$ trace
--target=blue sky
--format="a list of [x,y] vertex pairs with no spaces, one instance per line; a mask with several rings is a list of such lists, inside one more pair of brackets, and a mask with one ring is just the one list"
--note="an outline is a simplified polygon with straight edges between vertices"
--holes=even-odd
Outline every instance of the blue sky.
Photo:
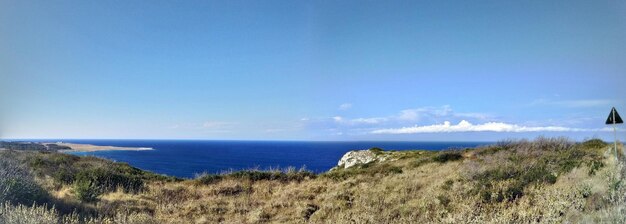
[[575,139],[598,137],[611,139],[612,134],[603,123],[612,105],[626,115],[626,89],[626,3],[618,1],[233,1],[25,1],[0,1],[0,138],[120,138],[310,140],[431,140],[478,141],[545,136],[568,136]]

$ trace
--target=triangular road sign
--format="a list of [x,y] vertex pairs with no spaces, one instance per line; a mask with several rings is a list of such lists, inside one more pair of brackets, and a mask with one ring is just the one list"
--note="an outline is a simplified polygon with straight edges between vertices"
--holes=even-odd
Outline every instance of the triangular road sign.
[[621,117],[619,115],[615,108],[613,107],[610,113],[606,122],[607,126],[609,124],[619,124],[623,123],[623,121]]

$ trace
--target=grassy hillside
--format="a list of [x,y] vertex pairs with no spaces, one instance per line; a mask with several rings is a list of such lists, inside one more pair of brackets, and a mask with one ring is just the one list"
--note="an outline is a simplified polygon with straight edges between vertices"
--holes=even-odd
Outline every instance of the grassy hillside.
[[522,223],[601,222],[626,223],[626,185],[622,179],[626,171],[623,164],[616,164],[607,151],[610,147],[599,139],[578,143],[559,138],[555,139],[540,138],[533,141],[509,141],[490,146],[454,151],[392,151],[373,150],[376,154],[387,159],[344,169],[340,168],[318,175],[302,170],[242,171],[218,175],[205,174],[193,179],[180,179],[153,174],[123,164],[90,157],[80,157],[53,152],[0,150],[0,200],[5,202],[0,208],[0,221],[11,223],[16,220],[32,220],[36,223],[218,223],[429,223]]

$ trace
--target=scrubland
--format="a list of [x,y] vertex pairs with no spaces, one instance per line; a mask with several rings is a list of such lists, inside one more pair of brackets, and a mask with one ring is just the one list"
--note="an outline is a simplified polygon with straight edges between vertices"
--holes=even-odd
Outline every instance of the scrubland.
[[387,159],[344,169],[340,167],[321,174],[295,169],[262,171],[250,170],[219,174],[202,174],[193,179],[181,179],[159,175],[137,169],[128,165],[91,157],[80,157],[53,152],[0,150],[0,214],[0,223],[564,223],[626,223],[626,184],[623,180],[626,170],[623,162],[617,163],[609,150],[611,146],[600,140],[592,140],[576,143],[564,138],[539,138],[534,140],[505,141],[492,145],[469,149],[448,150],[439,152],[419,150],[405,151],[386,151],[375,149],[375,153]]

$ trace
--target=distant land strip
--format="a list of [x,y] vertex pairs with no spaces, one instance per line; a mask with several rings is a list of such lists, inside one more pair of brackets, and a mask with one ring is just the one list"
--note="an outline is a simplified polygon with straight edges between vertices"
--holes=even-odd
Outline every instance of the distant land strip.
[[43,145],[47,147],[50,145],[65,146],[70,148],[71,149],[67,149],[57,150],[60,152],[85,152],[106,151],[114,151],[121,150],[136,151],[153,150],[153,148],[147,147],[128,147],[106,146],[102,146],[87,144],[66,143],[64,142],[55,142],[53,143],[42,143]]

